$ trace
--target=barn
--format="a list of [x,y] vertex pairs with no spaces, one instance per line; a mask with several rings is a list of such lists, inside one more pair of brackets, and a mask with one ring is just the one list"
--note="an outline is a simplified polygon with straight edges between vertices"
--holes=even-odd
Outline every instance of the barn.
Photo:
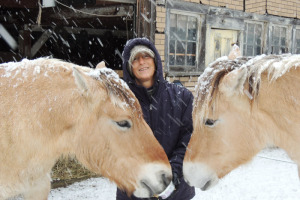
[[146,37],[154,42],[161,55],[164,68],[165,78],[171,82],[176,81],[193,91],[198,77],[209,63],[221,56],[227,55],[234,43],[239,45],[243,55],[250,56],[265,54],[300,53],[300,5],[298,0],[282,1],[278,0],[132,0],[0,0],[0,62],[19,60],[25,57],[30,58],[45,56],[50,56],[83,65],[93,67],[103,59],[107,66],[115,70],[122,76],[121,68],[122,58],[121,53],[127,40],[136,37]]

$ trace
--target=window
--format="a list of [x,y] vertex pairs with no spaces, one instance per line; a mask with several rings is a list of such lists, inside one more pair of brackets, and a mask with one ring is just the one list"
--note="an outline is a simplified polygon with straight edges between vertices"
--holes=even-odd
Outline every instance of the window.
[[243,45],[244,43],[243,50],[243,55],[246,56],[254,56],[262,54],[262,40],[263,28],[263,24],[257,23],[253,23],[247,22],[245,23],[244,36],[244,40]]
[[175,71],[188,71],[195,68],[197,64],[197,60],[198,54],[197,48],[199,20],[197,16],[186,15],[174,13],[170,13],[170,30],[168,45],[169,43],[168,53],[169,57],[168,61],[170,70]]
[[296,54],[300,54],[300,29],[296,29],[295,36],[295,52]]
[[276,26],[272,26],[272,30],[271,53],[274,54],[279,54],[286,53],[288,52],[287,43],[287,28],[285,27]]

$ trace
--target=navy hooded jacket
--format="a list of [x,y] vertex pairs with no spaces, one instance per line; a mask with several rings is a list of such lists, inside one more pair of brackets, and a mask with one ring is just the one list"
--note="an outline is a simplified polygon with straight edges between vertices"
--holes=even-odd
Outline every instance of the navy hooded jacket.
[[[161,58],[155,46],[146,38],[137,38],[130,40],[126,44],[123,53],[123,78],[138,99],[143,111],[144,118],[152,130],[156,138],[164,149],[169,159],[172,168],[173,174],[176,173],[182,180],[177,192],[180,197],[172,198],[180,200],[187,199],[191,199],[195,194],[194,188],[190,187],[183,181],[182,174],[182,166],[185,153],[193,130],[192,115],[192,108],[193,96],[191,92],[184,87],[165,81],[163,77],[163,72]],[[134,77],[131,76],[128,70],[129,65],[128,61],[130,57],[130,50],[137,45],[144,45],[151,49],[155,55],[155,64],[156,66],[155,79],[152,96],[149,96],[145,87],[136,84]]]

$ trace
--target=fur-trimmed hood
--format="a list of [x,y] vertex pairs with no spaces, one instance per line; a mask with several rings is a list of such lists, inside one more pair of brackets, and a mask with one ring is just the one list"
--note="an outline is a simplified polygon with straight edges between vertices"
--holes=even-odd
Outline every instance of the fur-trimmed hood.
[[130,57],[130,53],[133,48],[138,45],[142,45],[146,46],[151,49],[154,53],[156,69],[155,77],[155,81],[159,80],[162,81],[164,80],[163,76],[163,72],[161,58],[155,46],[146,38],[135,38],[128,41],[127,42],[124,48],[124,50],[122,54],[123,58],[123,62],[122,66],[123,70],[123,77],[124,79],[127,83],[134,82],[134,79],[130,74],[128,67],[129,67],[129,63],[128,62]]

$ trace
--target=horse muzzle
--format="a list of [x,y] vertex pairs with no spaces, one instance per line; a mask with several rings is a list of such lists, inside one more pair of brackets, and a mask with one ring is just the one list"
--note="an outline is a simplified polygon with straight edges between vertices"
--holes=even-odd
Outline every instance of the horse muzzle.
[[219,179],[215,172],[206,165],[201,163],[188,162],[184,162],[183,169],[184,178],[187,183],[191,186],[193,186],[199,188],[204,191],[207,190],[217,184]]
[[165,191],[171,183],[172,175],[171,169],[163,165],[159,164],[149,164],[145,166],[144,166],[142,170],[141,177],[138,183],[138,187],[136,189],[133,193],[135,197],[142,198],[148,198],[156,196],[160,196],[158,195],[166,192]]

